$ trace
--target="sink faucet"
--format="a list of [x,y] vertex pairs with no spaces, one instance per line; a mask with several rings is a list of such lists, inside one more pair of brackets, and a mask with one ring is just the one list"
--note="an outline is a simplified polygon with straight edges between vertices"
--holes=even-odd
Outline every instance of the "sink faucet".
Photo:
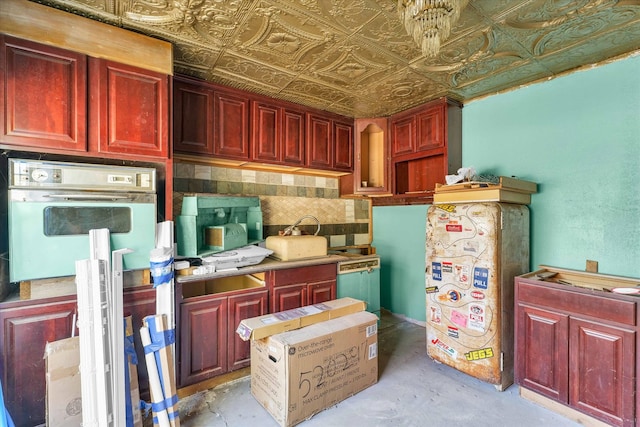
[[318,234],[320,230],[320,224],[319,220],[315,217],[311,215],[305,215],[297,220],[294,224],[287,227],[283,230],[283,234],[281,234],[285,236],[288,235],[297,235],[292,233],[298,232],[299,235],[299,229],[298,231],[297,227],[304,219],[309,218],[314,220],[317,224],[317,229],[314,235]]

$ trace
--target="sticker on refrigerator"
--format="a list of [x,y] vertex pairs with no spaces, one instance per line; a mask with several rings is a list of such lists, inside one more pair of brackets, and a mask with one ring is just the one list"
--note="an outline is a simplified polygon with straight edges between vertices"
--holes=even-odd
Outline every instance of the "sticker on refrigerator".
[[473,286],[477,288],[484,289],[488,289],[488,284],[489,272],[488,268],[475,267],[473,274]]
[[453,272],[453,266],[452,262],[442,262],[442,274],[452,274]]
[[447,333],[449,337],[454,338],[459,338],[459,329],[456,327],[452,326],[448,326],[447,329]]
[[441,324],[441,316],[442,316],[440,307],[438,306],[430,306],[430,321],[435,324]]
[[458,282],[463,283],[468,283],[469,281],[470,267],[467,265],[462,265],[456,264],[455,267],[455,275]]
[[453,302],[460,301],[461,297],[461,293],[455,290],[450,290],[443,294],[438,295],[438,299],[441,301],[449,301]]
[[481,349],[470,351],[464,354],[467,361],[473,361],[485,359],[490,358],[494,356],[494,353],[492,348],[483,348],[485,349]]
[[434,280],[441,281],[442,279],[442,267],[440,263],[438,262],[433,262],[432,265],[432,279]]
[[456,350],[445,343],[441,341],[437,338],[433,339],[431,339],[431,342],[434,346],[453,358],[457,358],[457,352]]
[[438,293],[439,289],[438,286],[429,286],[425,288],[427,294],[429,294]]
[[455,310],[451,310],[451,321],[457,325],[461,327],[467,327],[468,320],[465,315]]
[[484,304],[474,303],[470,303],[469,307],[468,328],[471,329],[483,332],[485,329],[485,323],[486,313]]
[[463,230],[462,226],[461,224],[453,223],[449,223],[447,224],[446,225],[446,231],[449,232],[462,232]]
[[485,295],[482,291],[474,290],[470,292],[470,296],[474,299],[477,300],[481,300],[485,299]]

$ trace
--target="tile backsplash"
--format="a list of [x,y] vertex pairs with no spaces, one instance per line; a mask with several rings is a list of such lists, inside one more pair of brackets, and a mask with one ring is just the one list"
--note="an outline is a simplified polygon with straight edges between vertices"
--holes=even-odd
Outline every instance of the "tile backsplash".
[[[253,196],[260,196],[263,215],[264,236],[277,235],[279,231],[292,224],[305,215],[311,215],[317,218],[321,225],[319,234],[327,237],[329,247],[338,247],[371,244],[371,201],[364,199],[340,199],[339,194],[339,182],[338,178],[228,168],[216,166],[200,165],[176,161],[174,165],[174,212],[177,217],[180,213],[183,195],[189,193],[208,193]],[[304,219],[299,226],[304,233],[314,234],[317,227],[312,219]]]

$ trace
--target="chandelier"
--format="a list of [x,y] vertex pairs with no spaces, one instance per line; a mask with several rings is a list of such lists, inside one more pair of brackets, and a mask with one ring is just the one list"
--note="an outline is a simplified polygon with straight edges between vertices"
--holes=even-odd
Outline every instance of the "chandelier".
[[468,0],[398,0],[398,12],[401,20],[404,24],[408,34],[412,36],[417,45],[421,47],[423,55],[430,57],[436,56],[440,48],[440,44],[446,40],[449,36],[451,28],[458,19],[462,10],[467,4]]

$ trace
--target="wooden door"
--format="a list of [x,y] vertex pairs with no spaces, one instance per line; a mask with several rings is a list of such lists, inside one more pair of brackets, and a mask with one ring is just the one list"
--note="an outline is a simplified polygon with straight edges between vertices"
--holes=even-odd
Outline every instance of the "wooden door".
[[213,90],[204,84],[197,84],[174,79],[173,89],[173,141],[174,151],[191,154],[213,154],[213,133],[214,101]]
[[309,284],[307,292],[308,292],[308,305],[316,304],[336,299],[336,290],[337,292],[336,280],[322,282]]
[[404,154],[409,154],[413,152],[415,148],[416,128],[414,115],[404,116],[392,117],[390,121],[391,154],[392,157]]
[[333,137],[332,120],[324,116],[308,113],[307,118],[307,166],[314,168],[327,169],[331,169],[333,164],[333,151],[332,147],[333,141]]
[[77,304],[75,300],[66,299],[35,304],[0,310],[0,366],[2,366],[2,382],[5,404],[16,426],[21,427],[45,424],[46,388],[45,378],[46,368],[44,356],[46,343],[71,337]]
[[333,168],[337,170],[342,170],[348,172],[353,171],[354,155],[354,140],[353,131],[354,127],[352,123],[334,122],[334,161]]
[[517,338],[515,379],[518,384],[564,404],[568,403],[569,383],[568,365],[569,361],[568,346],[569,332],[569,315],[535,308],[522,304],[518,304],[516,310],[516,329],[515,333]]
[[282,129],[281,144],[282,160],[285,164],[295,166],[303,166],[305,158],[305,114],[301,111],[294,110],[284,107],[282,114]]
[[307,294],[307,283],[303,284],[300,284],[284,286],[280,286],[273,289],[273,298],[271,302],[271,312],[274,313],[301,307],[308,305],[307,303],[308,299]]
[[85,55],[53,47],[0,35],[0,99],[3,103],[2,114],[0,118],[0,143],[18,146],[79,152],[85,152],[87,148],[87,60]]
[[416,115],[417,136],[415,150],[420,151],[443,147],[446,139],[446,110],[447,104],[444,102],[437,105],[432,106],[425,111]]
[[245,160],[249,160],[249,101],[248,97],[233,93],[215,90],[214,95],[214,154],[221,157],[232,159]]
[[250,341],[243,341],[235,331],[242,320],[267,314],[268,306],[268,290],[264,289],[259,291],[244,294],[229,296],[228,301],[229,320],[228,325],[228,370],[230,371],[249,366],[250,362]]
[[197,383],[227,371],[227,297],[216,297],[207,296],[200,298],[196,297],[193,301],[181,303],[180,341],[179,356],[180,354],[178,387],[183,387],[187,385]]
[[91,145],[96,144],[90,151],[136,157],[141,156],[149,156],[163,159],[168,157],[168,123],[169,117],[168,76],[155,72],[102,59],[90,58],[89,66],[91,95],[90,108],[90,125]]
[[252,136],[251,139],[251,156],[253,161],[261,161],[277,163],[282,160],[280,140],[281,138],[281,128],[282,112],[281,108],[262,102],[252,102],[251,109]]
[[570,388],[569,394],[571,406],[585,413],[593,416],[613,426],[635,426],[635,381],[636,371],[635,344],[636,336],[635,331],[587,320],[570,318],[569,380]]

